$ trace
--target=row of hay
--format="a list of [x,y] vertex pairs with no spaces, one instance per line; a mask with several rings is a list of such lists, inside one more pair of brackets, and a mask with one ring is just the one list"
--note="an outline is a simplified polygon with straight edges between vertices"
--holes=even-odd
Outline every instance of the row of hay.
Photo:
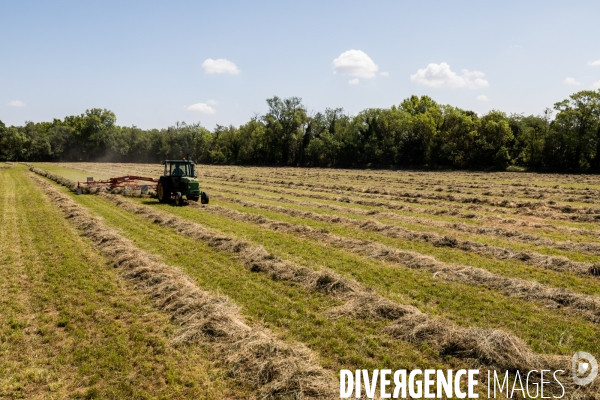
[[[393,219],[402,222],[453,230],[461,232],[500,238],[512,241],[546,247],[595,255],[600,255],[600,243],[560,242],[512,229],[507,229],[491,226],[475,226],[462,223],[450,223],[434,221],[428,218],[421,218],[401,215],[389,212],[381,212],[374,210],[366,210],[355,208],[346,208],[320,203],[299,201],[282,197],[278,198],[220,187],[218,192],[250,197],[263,200],[281,202],[314,208],[324,209],[337,212],[341,212],[364,216],[376,216],[382,218]],[[575,228],[559,227],[569,233],[576,233],[581,230]],[[600,237],[600,232],[584,230],[586,234]],[[539,228],[544,227],[540,224],[532,224],[525,221],[523,225]],[[516,221],[512,220],[506,224],[514,225]],[[554,229],[554,225],[547,225],[550,229]],[[223,199],[232,200],[229,196]],[[218,194],[214,196],[218,198]]]
[[[298,194],[276,189],[261,189],[277,194],[285,194],[313,198],[319,200],[334,200],[339,202],[380,207],[406,212],[432,215],[436,216],[445,215],[453,216],[468,220],[475,220],[514,227],[542,229],[592,237],[600,239],[600,230],[595,230],[558,225],[548,223],[534,222],[523,219],[505,218],[495,215],[489,215],[475,214],[470,211],[466,213],[461,213],[460,209],[454,208],[441,209],[419,208],[414,208],[409,206],[390,203],[364,201],[345,198],[332,198],[327,196]],[[360,209],[339,207],[327,204],[308,202],[307,205],[314,205],[318,207],[335,211],[352,212],[363,212],[367,215],[373,215],[380,212],[373,210],[369,210],[365,211]],[[395,213],[385,212],[381,216],[394,219],[401,219],[404,217]],[[530,237],[526,237],[523,242],[528,242]],[[249,190],[253,190],[253,188],[240,186]],[[286,197],[285,201],[295,201]],[[298,202],[298,204],[303,204],[303,202]],[[472,229],[478,229],[476,226]]]
[[[429,180],[420,180],[417,182],[399,177],[385,180],[385,187],[377,186],[373,186],[374,182],[370,181],[368,182],[373,191],[383,191],[391,189],[400,190],[408,187],[417,190],[422,190],[432,192],[455,193],[469,195],[480,195],[499,198],[509,197],[539,200],[540,199],[554,199],[564,202],[598,203],[597,199],[600,190],[588,188],[582,189],[560,187],[558,184],[553,187],[534,187],[527,184],[509,185],[490,182],[487,184],[477,184],[458,181],[442,181],[435,179],[435,175]],[[335,180],[337,184],[344,184],[348,180],[338,179]],[[359,179],[349,179],[350,182],[355,182]],[[276,177],[281,179],[282,175]]]
[[560,308],[565,312],[581,316],[590,321],[596,323],[600,323],[600,299],[594,296],[575,293],[567,289],[550,287],[531,281],[498,275],[484,269],[470,266],[444,263],[430,256],[426,256],[416,252],[402,250],[375,242],[364,240],[357,240],[329,233],[321,229],[314,229],[308,226],[273,220],[256,214],[245,213],[219,206],[214,205],[204,210],[238,221],[249,222],[270,230],[289,233],[324,243],[358,254],[383,261],[390,262],[411,268],[427,270],[435,276],[448,281],[456,281],[472,285],[477,285],[501,291],[507,296],[520,298],[530,301],[540,301],[550,307]]
[[226,199],[231,202],[242,205],[246,207],[263,209],[305,219],[337,224],[375,232],[389,237],[402,239],[410,241],[429,243],[437,247],[449,247],[489,257],[493,257],[503,260],[519,260],[538,267],[558,271],[568,271],[583,274],[600,275],[600,263],[575,262],[565,257],[550,256],[531,251],[517,251],[468,240],[464,240],[448,235],[441,235],[430,232],[425,233],[411,230],[393,225],[384,224],[374,220],[361,221],[341,216],[334,216],[306,211],[301,211],[287,208],[231,198]]
[[109,195],[102,195],[106,199],[123,209],[149,219],[159,225],[175,229],[179,234],[205,242],[214,248],[234,254],[238,258],[252,271],[266,273],[271,279],[290,281],[312,291],[317,291],[346,302],[331,312],[332,316],[343,316],[366,319],[381,318],[393,320],[386,330],[393,337],[416,343],[426,343],[443,355],[453,355],[460,358],[475,359],[487,365],[508,370],[525,369],[542,365],[562,365],[567,360],[563,357],[534,354],[523,341],[512,334],[496,329],[462,328],[447,320],[424,314],[414,307],[395,303],[367,289],[358,282],[341,276],[330,270],[316,271],[303,267],[269,253],[261,246],[256,246],[245,241],[219,234],[197,223],[157,211],[149,207],[135,204],[125,199]]
[[[473,211],[486,211],[493,212],[497,209],[487,209],[483,206],[478,204],[462,204],[454,203],[451,206],[440,200],[433,200],[427,201],[417,198],[397,198],[389,199],[389,196],[363,193],[357,193],[358,198],[352,197],[350,193],[345,191],[332,189],[312,189],[300,193],[291,191],[285,193],[293,195],[325,200],[369,206],[378,206],[398,210],[414,210],[405,203],[428,205],[439,207],[434,209],[422,208],[414,209],[415,211],[437,215],[445,215],[460,216],[464,218],[474,218],[477,216]],[[556,213],[547,211],[543,212],[526,209],[516,209],[504,208],[501,213],[510,214],[532,216],[547,219],[547,218],[562,219],[572,219],[586,221],[593,219],[593,216],[585,215],[572,215],[570,216],[556,215]],[[235,180],[228,179],[218,183],[227,182],[238,182],[246,184],[252,184],[243,179]],[[263,184],[260,189],[275,192],[278,190]],[[289,186],[281,185],[276,185],[288,189],[290,189]],[[326,193],[340,196],[330,196],[322,194]],[[390,200],[397,202],[393,204]]]
[[57,174],[52,173],[48,171],[35,167],[29,164],[25,164],[30,167],[28,168],[37,174],[48,178],[68,188],[69,190],[74,191],[77,189],[77,182],[74,181]]
[[360,183],[363,187],[367,185],[376,189],[394,189],[444,192],[453,193],[464,193],[468,195],[476,195],[481,192],[499,189],[510,197],[514,197],[513,189],[517,195],[521,190],[538,189],[538,193],[533,193],[533,198],[538,198],[543,195],[553,195],[552,199],[560,202],[569,201],[567,194],[579,194],[585,198],[596,197],[597,190],[586,187],[579,190],[571,186],[575,184],[599,185],[600,181],[596,175],[589,179],[580,175],[523,174],[505,173],[482,174],[474,172],[427,172],[403,171],[399,172],[366,170],[312,169],[253,167],[211,167],[203,167],[205,176],[217,176],[221,178],[232,176],[244,178],[249,177],[254,177],[280,180],[285,179],[297,182],[314,183],[353,184]]
[[[390,201],[389,196],[368,194],[360,193],[358,198],[349,197],[348,193],[340,190],[326,189],[320,189],[317,191],[295,192],[287,186],[288,192],[282,192],[287,194],[325,200],[369,206],[378,206],[390,209],[417,212],[435,215],[448,215],[471,219],[487,218],[485,215],[475,214],[475,212],[498,212],[504,214],[508,214],[545,219],[564,220],[579,222],[593,222],[597,220],[599,216],[594,214],[568,214],[558,213],[551,210],[540,211],[523,208],[504,208],[501,210],[478,204],[462,204],[454,203],[450,205],[440,200],[435,200],[427,201],[417,198],[393,198],[394,203]],[[440,208],[414,208],[404,203],[415,204],[429,205]],[[279,190],[273,188],[261,189],[266,186],[262,186],[260,190],[267,190],[276,193],[283,193]],[[342,196],[328,196],[319,193],[329,193]],[[244,180],[234,181],[249,185]],[[571,207],[568,204],[564,207]],[[227,182],[227,180],[218,183]]]
[[554,204],[539,202],[524,201],[519,202],[506,199],[489,199],[476,196],[471,197],[448,195],[444,195],[437,193],[425,193],[361,187],[350,185],[329,184],[309,183],[248,177],[238,178],[222,177],[229,181],[255,182],[263,185],[307,188],[312,191],[335,193],[339,194],[348,193],[360,194],[364,197],[373,197],[374,193],[378,195],[395,199],[425,199],[467,204],[481,204],[489,206],[511,209],[512,213],[539,216],[545,218],[551,217],[554,213],[574,214],[562,217],[566,219],[588,221],[600,220],[600,208],[584,207],[577,207],[569,205]]
[[303,345],[281,341],[266,329],[246,325],[236,306],[224,296],[216,296],[200,289],[179,269],[153,260],[152,256],[139,249],[113,229],[106,227],[100,219],[94,217],[85,209],[39,178],[33,177],[40,185],[53,203],[57,205],[74,226],[80,231],[82,236],[89,238],[107,259],[122,270],[122,275],[152,299],[157,307],[170,315],[182,327],[176,337],[175,342],[186,343],[199,342],[208,347],[215,358],[229,366],[231,375],[243,385],[250,385],[256,392],[256,398],[287,398],[324,397],[333,398],[335,393],[334,377],[319,366],[313,353]]
[[[318,200],[333,201],[346,204],[353,204],[374,207],[384,208],[387,210],[392,210],[437,216],[450,216],[468,220],[474,220],[483,221],[495,224],[543,229],[583,235],[600,238],[600,231],[549,224],[549,223],[534,222],[522,219],[509,218],[493,215],[474,214],[471,210],[472,206],[468,212],[463,212],[455,205],[451,208],[417,208],[402,204],[397,204],[388,202],[364,200],[345,197],[335,197],[308,192],[300,193],[289,190],[266,187],[260,187],[261,191],[282,195],[301,197]],[[244,189],[250,191],[257,189],[242,183],[219,182],[219,190],[223,190],[223,186],[228,186],[237,189]],[[319,207],[335,210],[336,206],[325,204],[319,204]],[[346,208],[339,208],[345,212],[355,212],[355,207],[350,210]],[[370,210],[365,213],[377,213],[377,210]],[[283,201],[292,201],[290,198]],[[388,215],[394,215],[392,212]]]
[[[383,207],[387,209],[409,212],[422,213],[433,215],[449,215],[467,219],[479,218],[474,212],[461,213],[461,209],[455,205],[451,208],[449,207],[439,208],[414,208],[405,204],[397,204],[384,201],[376,201],[352,198],[347,196],[338,197],[307,191],[298,192],[290,189],[276,188],[265,186],[260,186],[259,190],[277,194],[284,195],[308,198],[319,200],[332,201],[348,204],[354,204],[375,207]],[[242,188],[250,190],[256,190],[257,188],[250,186],[242,181],[235,181],[233,182],[223,181],[217,183],[220,185],[225,185],[237,188]]]
[[69,169],[81,171],[89,174],[91,173],[103,176],[112,176],[135,175],[141,176],[162,174],[162,169],[160,165],[150,164],[112,163],[99,163],[77,162],[66,163],[61,163],[58,165]]
[[[585,188],[561,187],[560,185],[544,186],[533,184],[529,181],[522,183],[497,183],[493,181],[481,182],[476,183],[472,181],[466,182],[454,179],[459,174],[455,173],[449,174],[453,179],[447,180],[439,179],[444,176],[443,172],[430,173],[422,179],[406,178],[407,173],[398,173],[391,177],[374,177],[370,175],[360,174],[344,175],[332,172],[301,174],[288,170],[280,170],[275,174],[264,173],[260,174],[253,173],[252,176],[281,179],[292,177],[296,179],[300,178],[304,182],[310,182],[314,177],[321,182],[334,182],[339,185],[348,182],[366,181],[376,190],[381,190],[381,186],[372,185],[385,184],[384,189],[404,189],[408,187],[420,190],[451,193],[463,193],[469,195],[479,193],[486,196],[497,197],[519,197],[537,199],[552,197],[557,197],[562,201],[574,201],[594,203],[600,193],[599,189]],[[468,177],[476,177],[476,173],[470,173]],[[495,174],[494,177],[498,176],[501,180],[500,174]],[[238,174],[244,170],[237,169]],[[566,199],[566,195],[572,195]]]

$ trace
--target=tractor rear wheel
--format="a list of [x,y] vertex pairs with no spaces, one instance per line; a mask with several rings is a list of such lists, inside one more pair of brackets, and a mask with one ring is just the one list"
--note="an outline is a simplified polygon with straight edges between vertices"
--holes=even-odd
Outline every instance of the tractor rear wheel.
[[160,203],[166,203],[170,200],[171,196],[171,193],[169,189],[164,186],[163,182],[159,182],[157,186],[157,197]]
[[201,192],[201,204],[208,204],[209,202],[209,196],[207,192]]
[[183,200],[181,192],[176,192],[175,195],[175,200],[176,206],[182,206],[183,204]]

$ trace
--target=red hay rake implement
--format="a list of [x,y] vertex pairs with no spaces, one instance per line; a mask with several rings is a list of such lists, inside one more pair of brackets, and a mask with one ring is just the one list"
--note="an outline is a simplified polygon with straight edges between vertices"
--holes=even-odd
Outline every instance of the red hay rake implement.
[[[90,189],[104,190],[111,191],[116,188],[120,188],[134,190],[140,190],[143,195],[150,190],[156,190],[158,179],[147,177],[131,175],[126,175],[124,176],[110,178],[107,180],[95,180],[91,177],[88,177],[86,181],[78,181],[77,188],[77,193],[80,194],[84,192],[84,188],[88,188],[85,192],[90,192]],[[146,184],[142,182],[150,182],[154,184]]]

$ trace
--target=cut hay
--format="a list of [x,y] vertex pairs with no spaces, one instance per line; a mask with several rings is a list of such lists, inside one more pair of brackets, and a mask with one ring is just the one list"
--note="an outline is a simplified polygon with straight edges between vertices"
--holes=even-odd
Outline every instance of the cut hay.
[[[495,215],[476,214],[470,211],[462,212],[455,208],[414,208],[407,205],[384,202],[375,202],[350,199],[350,203],[365,205],[406,212],[438,216],[439,215],[449,215],[470,220],[476,220],[513,227],[522,227],[538,229],[546,229],[554,231],[600,238],[600,231],[565,226],[539,222],[532,222],[524,219],[506,218]],[[339,201],[338,198],[309,193],[293,193],[288,190],[266,187],[261,187],[260,190],[280,195],[280,198],[275,198],[261,195],[256,193],[252,187],[226,182],[219,182],[219,191],[248,197],[248,192],[225,188],[221,186],[226,185],[236,189],[250,190],[253,198],[279,201],[339,212],[353,213],[361,215],[373,215],[377,214],[382,217],[423,224],[437,226],[431,219],[408,217],[388,211],[366,210],[345,206],[340,206],[315,202],[300,201],[283,197],[282,195],[290,195],[318,200]],[[556,242],[556,246],[550,246],[563,250],[580,251],[595,254],[600,250],[595,246],[588,247],[586,243]],[[507,236],[506,230],[502,230],[496,234],[492,231],[485,231],[481,232],[473,231],[468,232],[480,234],[489,234],[510,239],[517,231],[511,230]],[[439,226],[464,231],[460,226],[467,226],[463,224],[439,224]],[[524,235],[520,241],[524,243],[531,243],[531,235]],[[538,243],[548,246],[550,242]],[[468,227],[474,229],[479,229],[479,227]]]
[[152,256],[139,249],[131,242],[120,235],[116,230],[106,227],[102,221],[42,180],[34,177],[53,203],[57,205],[74,226],[80,231],[82,236],[89,238],[108,260],[122,270],[122,275],[152,299],[157,307],[170,315],[181,328],[174,339],[176,343],[199,343],[208,347],[217,360],[222,361],[229,367],[231,376],[242,384],[254,388],[257,398],[272,399],[333,398],[336,392],[335,378],[320,367],[314,354],[302,344],[283,342],[267,329],[247,326],[234,303],[222,296],[216,296],[199,288],[179,269],[154,260]]
[[117,196],[105,194],[101,194],[101,196],[123,209],[142,216],[161,226],[175,229],[180,234],[205,242],[213,248],[233,254],[244,263],[246,267],[252,271],[264,273],[274,280],[288,281],[297,283],[309,290],[316,291],[342,299],[346,297],[346,293],[358,292],[362,290],[359,284],[330,271],[316,271],[293,263],[270,254],[261,246],[254,246],[247,242],[216,233],[199,224],[191,222],[153,210],[148,207],[137,205]]
[[[416,343],[426,344],[440,353],[464,359],[473,360],[488,366],[514,371],[518,369],[565,369],[571,360],[567,357],[535,354],[524,341],[503,330],[459,327],[454,322],[422,313],[415,307],[395,303],[365,288],[357,282],[342,277],[330,271],[313,271],[278,258],[269,253],[262,247],[212,232],[198,224],[153,210],[149,207],[135,205],[129,200],[109,195],[103,196],[124,209],[147,218],[155,223],[175,229],[181,234],[205,241],[214,247],[238,256],[250,270],[267,274],[273,279],[293,281],[305,287],[345,301],[345,303],[330,312],[331,317],[340,317],[388,320],[392,322],[384,330],[393,337]],[[274,230],[297,233],[301,232],[303,236],[318,240],[382,259],[399,257],[392,248],[381,247],[366,241],[354,241],[336,236],[321,230],[270,220],[264,217],[250,216],[248,220]],[[182,341],[204,340],[219,348],[218,343],[226,343],[228,330],[219,329],[221,325],[218,319],[199,321],[198,325],[177,316],[184,328],[179,336]],[[448,274],[460,277],[457,270],[449,266],[447,271],[439,265],[447,266],[427,257],[411,253],[406,264],[414,268],[425,268],[432,262],[438,275]],[[130,262],[135,263],[136,254],[123,253],[117,261],[125,266]],[[257,374],[239,380],[248,381],[271,373],[268,367]],[[246,332],[239,327],[239,319],[231,321],[232,332]],[[224,213],[223,208],[211,206],[203,209],[210,212]],[[235,212],[231,219],[246,220],[246,214]],[[179,310],[188,310],[189,301],[172,308]],[[270,352],[269,347],[254,350],[254,355]],[[273,383],[270,395],[276,397],[275,391]],[[68,214],[76,215],[78,211],[68,210]],[[227,359],[230,366],[235,364],[234,360]],[[165,308],[160,302],[161,297],[157,297],[158,305]],[[189,316],[190,312],[184,311],[181,315]],[[460,273],[469,272],[461,268]],[[148,273],[140,270],[141,275]]]
[[[292,183],[286,181],[255,178],[218,177],[227,181],[246,183],[250,181],[262,185],[260,189],[272,191],[278,189],[262,189],[269,186],[275,186],[281,188],[288,188],[297,186],[306,187],[310,193],[294,194],[312,198],[371,206],[383,207],[400,210],[408,208],[404,205],[391,203],[390,200],[422,204],[438,205],[437,202],[444,202],[445,209],[433,210],[433,213],[453,215],[458,215],[461,209],[475,210],[486,209],[490,211],[496,211],[496,207],[501,208],[503,213],[571,221],[586,222],[592,222],[600,219],[600,208],[566,206],[539,202],[515,202],[504,199],[490,199],[479,197],[472,197],[456,196],[452,194],[446,195],[403,191],[393,192],[386,189],[377,189],[339,185]],[[360,198],[356,199],[348,197],[348,193],[360,194]],[[341,195],[341,197],[326,196],[319,193],[328,193]],[[447,202],[454,203],[452,209],[448,209]],[[423,211],[431,214],[432,211]]]
[[[227,198],[227,201],[247,207],[272,211],[296,217],[329,223],[333,223],[374,232],[390,237],[413,241],[429,243],[437,247],[448,247],[457,249],[503,260],[519,260],[543,268],[558,271],[568,271],[583,274],[593,274],[595,264],[573,261],[565,257],[550,256],[532,251],[516,251],[511,249],[498,247],[469,240],[462,240],[455,237],[428,232],[424,233],[411,230],[397,226],[384,224],[373,220],[362,221],[340,216],[334,216],[307,211],[302,211],[237,199]],[[571,243],[557,246],[570,251],[584,247],[590,251],[594,250],[600,252],[600,245],[590,244],[582,245]],[[481,232],[482,228],[475,228],[477,233]],[[463,230],[468,230],[463,224]]]
[[559,289],[551,287],[532,281],[498,275],[484,269],[470,266],[444,263],[430,256],[426,256],[416,252],[402,250],[389,246],[366,240],[358,240],[344,237],[307,226],[272,220],[262,216],[242,212],[219,206],[212,206],[203,209],[209,212],[224,216],[234,220],[255,223],[267,229],[289,233],[321,242],[378,260],[399,264],[410,268],[427,270],[441,279],[486,287],[492,289],[499,290],[507,296],[520,298],[530,301],[540,301],[553,308],[560,308],[565,312],[578,315],[594,323],[600,323],[600,299],[594,296],[575,293],[567,289]]
[[[476,359],[487,366],[516,370],[526,365],[532,369],[539,368],[555,361],[556,357],[536,354],[521,340],[509,333],[497,329],[459,328],[451,321],[424,314],[414,306],[397,304],[367,289],[358,282],[342,277],[331,271],[313,271],[267,253],[262,246],[253,246],[247,242],[214,233],[197,223],[166,215],[148,207],[135,204],[128,200],[109,195],[101,195],[106,199],[128,211],[145,217],[160,225],[170,227],[183,235],[204,241],[213,247],[235,254],[253,271],[265,273],[273,279],[295,282],[310,290],[317,291],[345,301],[343,305],[331,310],[330,315],[335,318],[342,317],[368,319],[387,319],[393,322],[386,330],[391,336],[414,342],[431,344],[442,354],[451,354],[458,358]],[[451,352],[451,348],[444,345],[450,342],[442,337],[448,336],[459,342],[462,335],[468,338],[483,338],[480,344],[467,342],[475,347],[473,352]],[[431,326],[443,327],[440,337],[424,335],[400,336],[399,331],[411,331],[416,320]],[[491,360],[492,354],[503,354],[499,360]],[[493,339],[497,337],[507,338],[506,343]],[[557,357],[562,366],[566,361],[565,357]],[[528,355],[523,361],[519,358],[523,354]],[[511,355],[504,354],[510,351]]]
[[437,192],[433,193],[404,190],[397,190],[385,188],[363,187],[351,185],[316,183],[305,184],[303,181],[288,181],[249,177],[244,179],[227,177],[226,180],[239,181],[245,181],[249,180],[267,186],[300,187],[304,187],[310,190],[333,193],[359,193],[367,197],[374,198],[380,197],[381,198],[390,197],[396,199],[406,198],[407,199],[417,199],[438,200],[457,203],[468,204],[483,204],[489,206],[513,209],[513,212],[521,214],[534,211],[563,213],[566,214],[576,214],[594,216],[600,214],[600,208],[584,207],[576,207],[571,205],[549,204],[545,202],[537,201],[515,201],[477,196],[463,196],[452,194],[444,194]]

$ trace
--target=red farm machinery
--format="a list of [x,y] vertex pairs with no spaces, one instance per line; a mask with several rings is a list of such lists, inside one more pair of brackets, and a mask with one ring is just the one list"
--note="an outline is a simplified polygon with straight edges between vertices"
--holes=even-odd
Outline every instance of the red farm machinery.
[[157,197],[161,203],[166,203],[174,199],[176,205],[182,205],[184,197],[189,201],[199,201],[203,204],[208,204],[209,200],[208,193],[200,190],[199,182],[196,175],[195,162],[184,159],[182,160],[166,160],[162,162],[164,169],[163,175],[158,179],[148,177],[133,175],[126,175],[112,178],[105,180],[95,180],[91,177],[83,182],[78,182],[77,189],[77,194],[86,193],[94,193],[102,190],[114,193],[119,193],[135,195],[149,195]]

